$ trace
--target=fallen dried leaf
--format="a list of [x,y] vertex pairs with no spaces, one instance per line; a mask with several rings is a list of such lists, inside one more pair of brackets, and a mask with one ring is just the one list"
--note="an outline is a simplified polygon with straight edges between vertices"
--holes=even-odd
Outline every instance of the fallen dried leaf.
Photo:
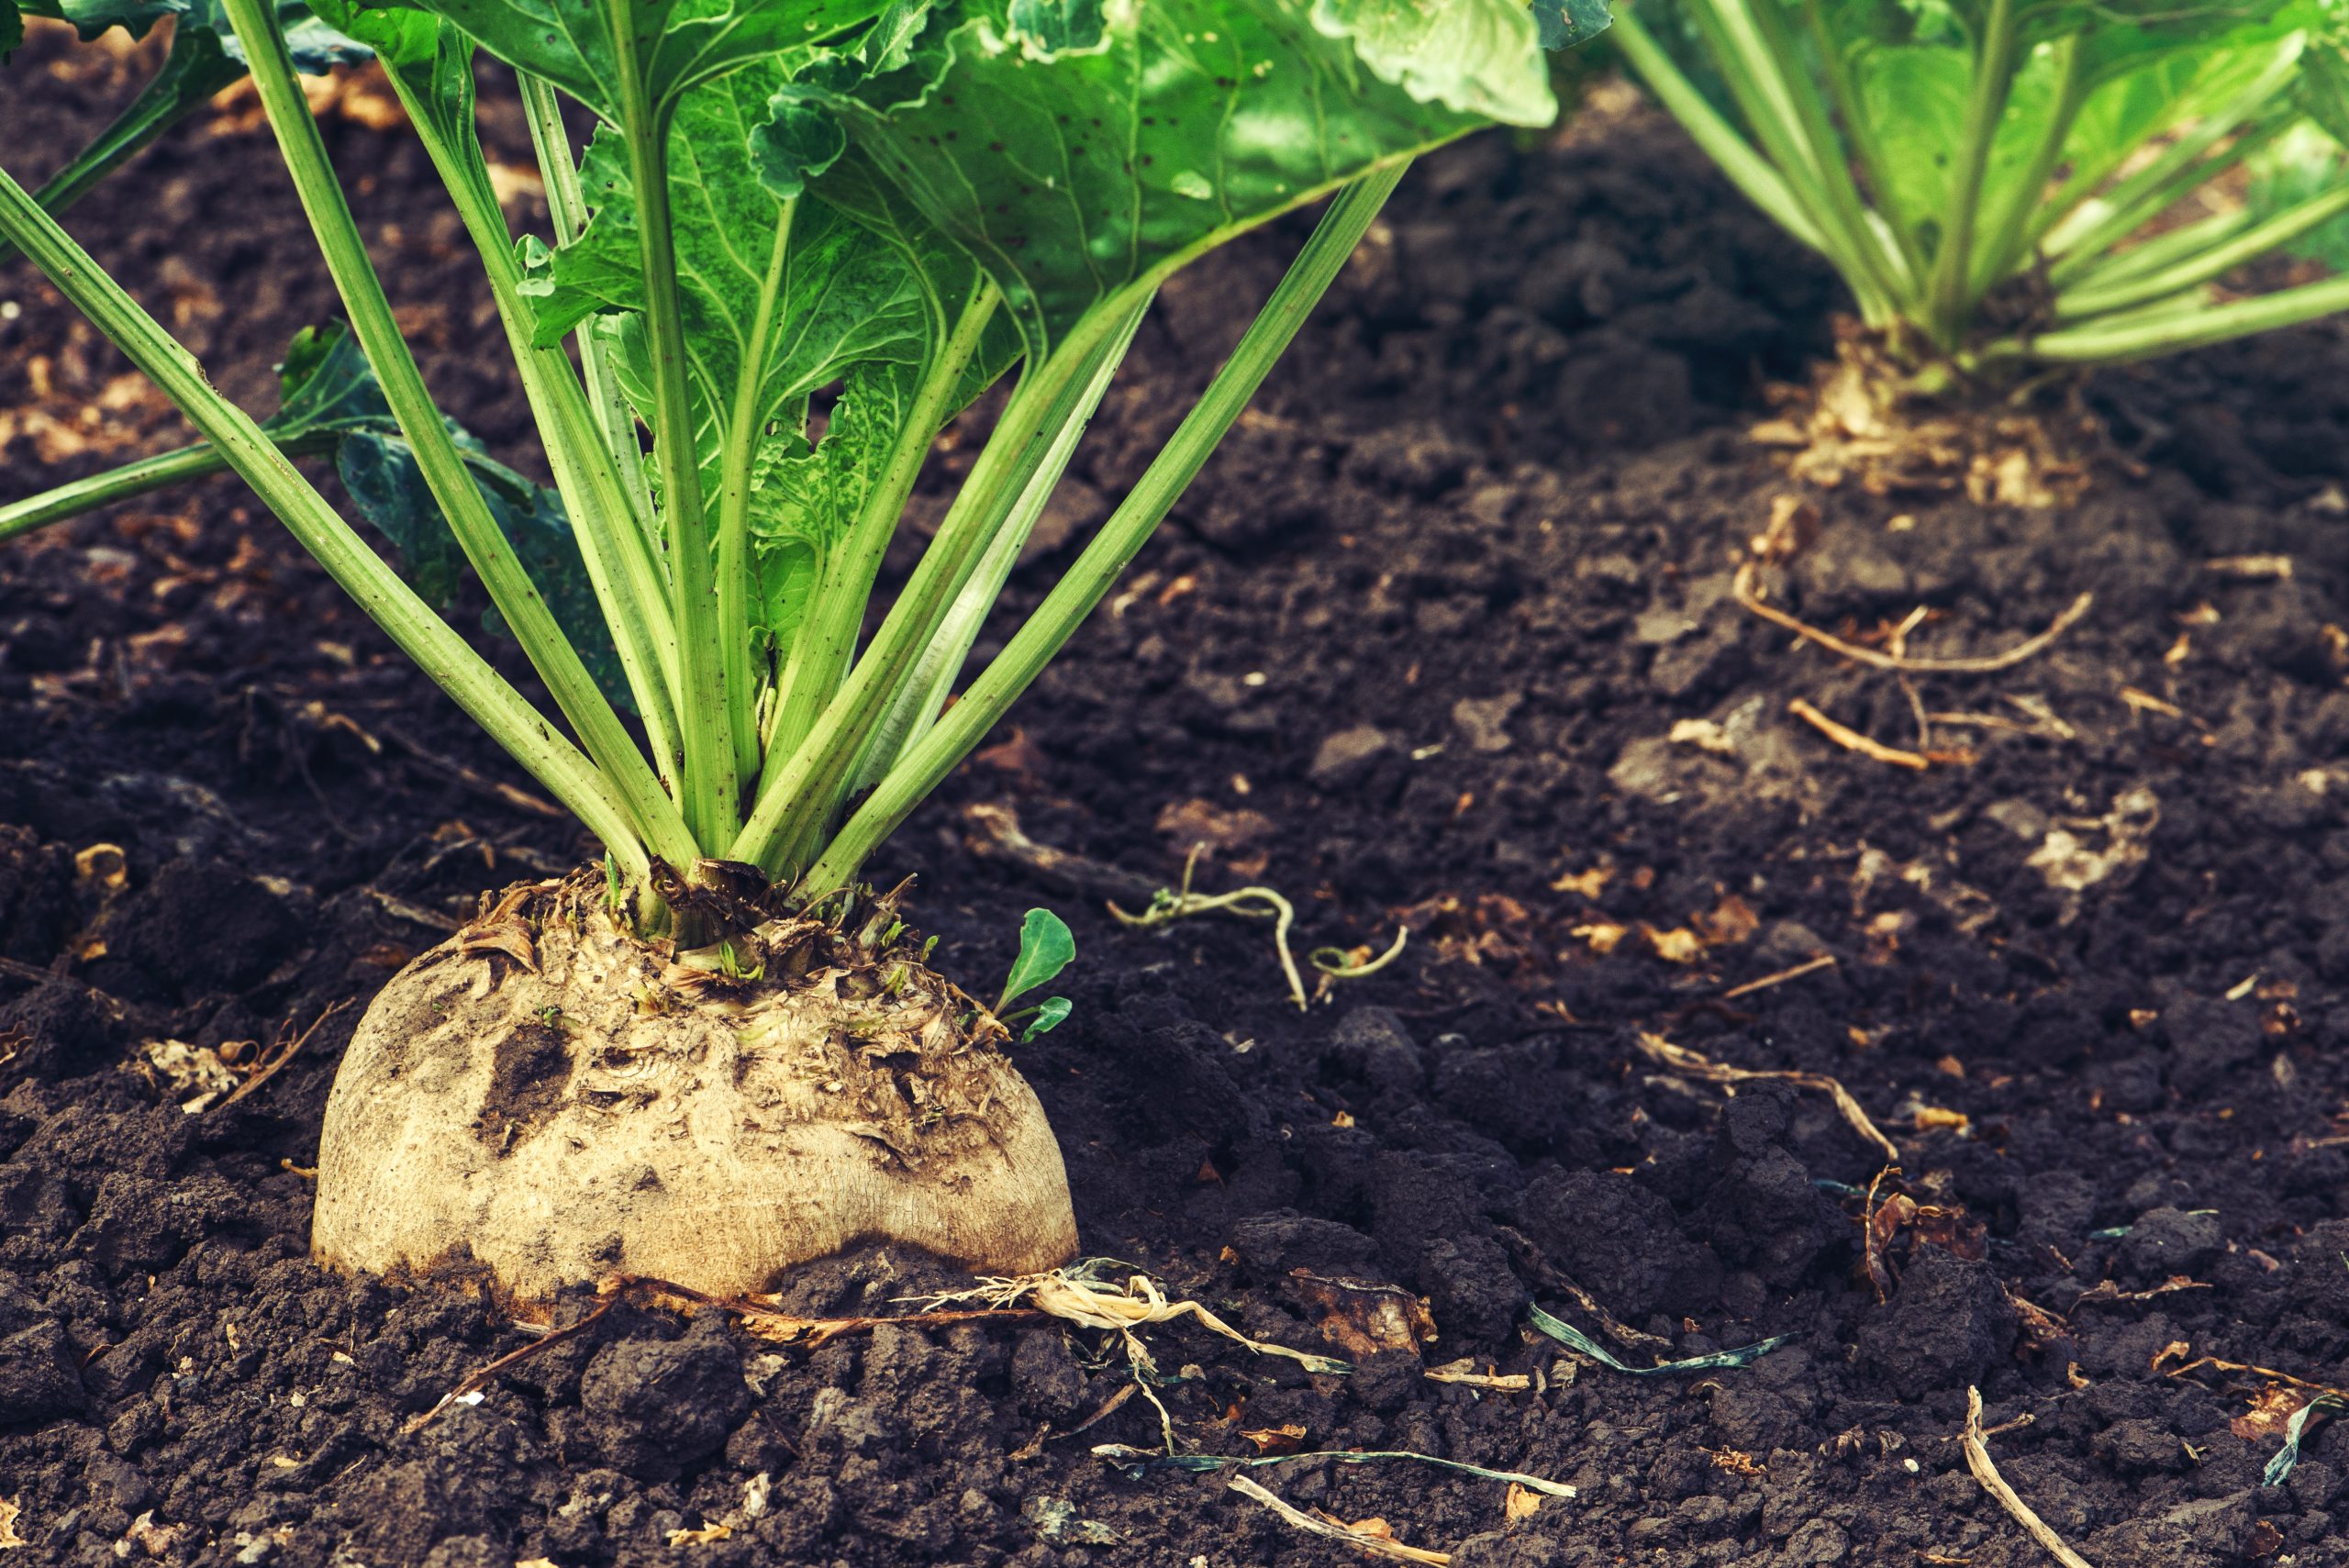
[[1506,1522],[1514,1523],[1531,1518],[1540,1511],[1542,1500],[1540,1496],[1512,1482],[1506,1491],[1504,1509]]
[[1416,1351],[1420,1343],[1436,1340],[1436,1326],[1424,1300],[1397,1285],[1322,1276],[1294,1269],[1290,1274],[1299,1296],[1320,1314],[1319,1327],[1324,1340],[1341,1346],[1353,1356],[1366,1356],[1383,1351]]
[[2287,1422],[2307,1401],[2305,1395],[2282,1385],[2270,1384],[2250,1396],[2248,1411],[2230,1420],[2230,1429],[2238,1437],[2249,1441],[2259,1441],[2282,1432]]
[[1701,955],[1704,944],[1694,931],[1687,929],[1662,930],[1643,925],[1642,930],[1658,957],[1669,962],[1687,964],[1695,962]]
[[1522,1392],[1532,1388],[1532,1378],[1527,1373],[1506,1374],[1477,1371],[1472,1358],[1462,1358],[1454,1362],[1424,1370],[1423,1376],[1427,1381],[1487,1388],[1505,1392]]
[[1243,1429],[1238,1435],[1254,1445],[1261,1454],[1294,1453],[1302,1448],[1308,1429],[1298,1423],[1286,1423],[1276,1428]]
[[1598,922],[1572,928],[1570,934],[1586,943],[1593,951],[1603,956],[1613,953],[1630,933],[1627,928],[1609,922]]
[[1552,891],[1575,893],[1586,898],[1596,899],[1614,875],[1610,867],[1594,866],[1579,873],[1564,873],[1549,884]]
[[[176,1553],[179,1542],[189,1528],[184,1523],[161,1527],[153,1523],[152,1509],[139,1513],[126,1531],[125,1540],[141,1551],[152,1561],[165,1561]],[[127,1555],[117,1546],[117,1555]]]
[[1982,1401],[1977,1388],[1968,1387],[1968,1411],[1962,1435],[1962,1446],[1969,1468],[1977,1481],[2036,1541],[2066,1568],[2091,1568],[2090,1564],[2059,1537],[1999,1474],[1988,1453],[1981,1423]]
[[1760,917],[1742,898],[1732,894],[1724,897],[1710,913],[1693,916],[1690,922],[1706,946],[1735,945],[1749,940],[1760,928]]
[[1750,1070],[1721,1063],[1692,1049],[1679,1045],[1660,1035],[1642,1030],[1636,1038],[1641,1051],[1667,1070],[1707,1082],[1724,1084],[1762,1080],[1781,1081],[1828,1094],[1842,1116],[1857,1133],[1882,1151],[1889,1162],[1897,1163],[1900,1158],[1898,1147],[1876,1127],[1854,1096],[1839,1081],[1823,1074],[1794,1070]]
[[974,752],[971,761],[975,765],[1008,773],[1032,776],[1041,773],[1048,762],[1047,754],[1029,738],[1024,730],[1015,727],[1009,740]]
[[1666,734],[1669,743],[1693,745],[1703,751],[1722,755],[1733,754],[1735,747],[1721,726],[1714,719],[1691,717],[1677,720]]
[[1364,1533],[1334,1519],[1318,1518],[1297,1508],[1245,1476],[1233,1476],[1228,1487],[1268,1507],[1286,1522],[1307,1533],[1360,1549],[1375,1555],[1423,1564],[1430,1568],[1449,1568],[1452,1554],[1406,1546],[1393,1540],[1391,1530],[1382,1534]]
[[1155,821],[1156,830],[1173,840],[1178,851],[1188,852],[1193,847],[1203,845],[1210,851],[1238,850],[1252,847],[1270,838],[1275,830],[1274,822],[1263,813],[1248,808],[1222,808],[1205,799],[1196,798],[1163,807]]

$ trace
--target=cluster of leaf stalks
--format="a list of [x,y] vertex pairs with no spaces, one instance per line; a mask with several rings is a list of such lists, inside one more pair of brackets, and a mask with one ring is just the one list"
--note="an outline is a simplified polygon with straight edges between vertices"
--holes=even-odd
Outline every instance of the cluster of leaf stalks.
[[[2090,6],[2056,0],[1644,0],[1611,35],[1638,74],[1741,190],[1790,233],[1826,257],[1848,284],[1865,317],[1912,365],[2013,378],[2040,367],[2143,359],[2312,319],[2349,306],[2349,277],[2325,277],[2235,298],[2212,286],[2242,267],[2291,247],[2349,211],[2349,67],[2341,0],[2127,0]],[[2240,195],[2244,167],[2288,150],[2295,161],[2290,178],[2268,174]]]
[[[1074,631],[1201,467],[1419,151],[1491,121],[1541,125],[1554,114],[1532,15],[1512,0],[431,0],[421,6],[254,0],[38,0],[84,31],[173,17],[173,61],[247,67],[350,321],[289,357],[284,409],[263,425],[222,398],[164,329],[75,245],[52,214],[193,101],[167,82],[39,198],[0,173],[0,233],[176,402],[205,444],[7,508],[0,531],[17,531],[217,465],[235,471],[409,655],[596,835],[642,929],[671,922],[653,868],[743,864],[806,900],[852,884],[867,856],[996,720]],[[379,60],[476,249],[555,484],[548,492],[494,464],[438,411],[386,299],[295,73],[363,49]],[[1328,195],[1321,223],[1163,450],[1043,599],[974,675],[965,661],[1160,284],[1197,255],[1261,222]],[[1007,378],[1009,395],[914,572],[868,633],[879,569],[932,444],[949,419]],[[513,67],[537,146],[553,231],[517,238],[498,205],[473,126],[476,49]],[[545,684],[569,734],[540,715],[442,619],[462,559]],[[362,514],[403,547],[404,582],[290,461],[330,451]],[[564,131],[564,99],[591,110],[598,128],[581,159]],[[1561,42],[1576,30],[1560,13],[1542,28]],[[21,0],[0,0],[4,47]]]

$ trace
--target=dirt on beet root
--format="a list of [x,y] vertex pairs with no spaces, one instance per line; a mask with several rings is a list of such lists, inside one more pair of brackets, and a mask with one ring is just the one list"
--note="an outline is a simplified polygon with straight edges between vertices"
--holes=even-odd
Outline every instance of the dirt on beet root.
[[[1019,1051],[1065,1150],[1084,1242],[1264,1340],[1357,1362],[1328,1376],[1179,1323],[1144,1330],[1185,1453],[1399,1450],[1571,1485],[1571,1500],[1408,1461],[1300,1461],[1246,1473],[1280,1498],[1477,1567],[2039,1563],[2045,1555],[1970,1474],[1959,1437],[1978,1385],[1992,1460],[2049,1527],[2100,1567],[2349,1561],[2349,1429],[2316,1418],[2284,1483],[2262,1485],[2293,1407],[2349,1376],[2348,639],[2349,334],[2332,325],[2101,376],[2087,393],[2112,440],[2085,502],[2055,514],[1846,487],[1806,493],[1819,538],[1765,582],[1772,605],[1850,642],[1930,657],[1994,654],[2042,631],[2082,592],[2092,608],[2038,653],[1987,674],[1902,674],[1803,645],[1739,604],[1733,574],[1793,486],[1743,431],[1831,340],[1835,288],[1653,115],[1620,108],[1540,148],[1484,137],[1428,161],[1138,570],[977,759],[885,851],[953,975],[1000,974],[1027,906],[1050,904],[1077,933],[1069,1022]],[[0,554],[0,1540],[54,1563],[1201,1564],[1356,1562],[1209,1473],[1112,1467],[1091,1449],[1163,1440],[1117,1339],[1045,1319],[873,1329],[807,1348],[635,1297],[445,1407],[443,1397],[529,1338],[460,1281],[411,1289],[322,1274],[305,1259],[318,1120],[358,1002],[504,883],[570,870],[585,845],[228,480],[55,528]],[[331,299],[256,112],[232,95],[72,222],[250,406],[267,406],[271,361]],[[500,454],[526,462],[526,421],[423,158],[358,80],[325,124],[437,390]],[[184,439],[170,411],[22,265],[0,273],[0,491],[11,498]],[[1055,561],[1131,478],[1237,329],[1224,302],[1271,285],[1294,228],[1235,248],[1168,289],[1037,548]],[[150,66],[39,32],[0,89],[13,173],[38,178]],[[1211,916],[1131,932],[1103,906],[1175,879],[1198,841],[1197,887],[1283,890],[1307,947],[1405,951],[1298,1013],[1264,923]],[[782,1306],[806,1316],[890,1315],[968,1281],[916,1256],[864,1251],[795,1276]],[[1633,1368],[1788,1338],[1749,1365],[1634,1376],[1528,1329],[1537,1305]],[[1711,1082],[1691,1063],[1835,1079],[1898,1155],[1898,1174],[1815,1077]],[[529,166],[504,91],[484,95],[494,158]],[[1789,707],[1796,699],[1924,768],[1847,750]]]

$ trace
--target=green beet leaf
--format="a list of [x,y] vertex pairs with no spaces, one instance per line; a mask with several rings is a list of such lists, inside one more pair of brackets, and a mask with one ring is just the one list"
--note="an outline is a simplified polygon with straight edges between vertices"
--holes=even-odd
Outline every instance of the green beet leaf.
[[1593,39],[1609,26],[1612,18],[1603,0],[1533,0],[1532,9],[1539,29],[1540,47],[1553,51],[1570,48]]
[[429,8],[448,17],[497,58],[543,78],[587,105],[611,124],[629,123],[636,106],[650,107],[657,123],[696,85],[714,81],[752,61],[787,56],[804,59],[815,49],[870,21],[885,8],[881,0],[430,0]]
[[[791,94],[779,68],[763,61],[694,91],[679,107],[670,139],[670,187],[697,467],[706,499],[719,511],[740,506],[756,548],[758,622],[771,641],[786,642],[909,416],[919,371],[939,352],[978,279],[977,267],[845,147],[831,110]],[[596,216],[581,239],[536,261],[530,284],[540,342],[552,344],[591,315],[640,311],[644,298],[636,210],[623,137],[607,127],[592,143],[582,174]],[[649,424],[653,413],[648,343],[632,314],[618,328],[622,384]],[[1010,363],[1019,345],[1008,326],[983,349],[945,412],[961,408]],[[835,383],[845,386],[822,440],[811,448],[806,434],[811,394]],[[785,165],[786,140],[799,154]]]
[[904,51],[907,66],[829,95],[852,138],[937,229],[968,250],[998,284],[1032,353],[1041,356],[1090,310],[1131,289],[1147,288],[1193,257],[1374,167],[1439,143],[1490,119],[1542,125],[1555,114],[1529,11],[1512,0],[1456,0],[1441,6],[1376,0],[1172,0],[1072,4],[982,0],[937,14]]

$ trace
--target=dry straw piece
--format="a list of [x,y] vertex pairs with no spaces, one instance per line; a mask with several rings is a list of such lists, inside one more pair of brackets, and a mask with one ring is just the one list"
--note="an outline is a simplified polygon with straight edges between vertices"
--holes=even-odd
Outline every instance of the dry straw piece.
[[1453,1559],[1450,1553],[1408,1546],[1390,1537],[1319,1518],[1300,1510],[1245,1476],[1232,1476],[1228,1488],[1259,1502],[1293,1527],[1317,1537],[1351,1547],[1371,1555],[1440,1568],[1447,1568]]
[[1824,1074],[1796,1070],[1751,1070],[1724,1063],[1651,1032],[1641,1031],[1636,1038],[1640,1048],[1649,1058],[1673,1073],[1707,1082],[1728,1084],[1750,1081],[1780,1081],[1828,1094],[1854,1130],[1882,1151],[1889,1162],[1898,1163],[1901,1158],[1898,1147],[1880,1130],[1841,1082]]
[[2090,1563],[2068,1545],[2031,1508],[1999,1473],[1988,1454],[1981,1422],[1983,1405],[1977,1387],[1969,1386],[1967,1417],[1962,1441],[1968,1466],[1977,1481],[2021,1526],[2065,1568],[2093,1568]]
[[1750,612],[1840,656],[1877,670],[1903,673],[1985,673],[1999,672],[2025,662],[2050,645],[2093,607],[2093,595],[2082,593],[2042,631],[2009,649],[1994,655],[1943,658],[1892,654],[1847,642],[1765,602],[1753,589],[1754,562],[1741,564],[1732,580],[1732,593],[1738,603]]

